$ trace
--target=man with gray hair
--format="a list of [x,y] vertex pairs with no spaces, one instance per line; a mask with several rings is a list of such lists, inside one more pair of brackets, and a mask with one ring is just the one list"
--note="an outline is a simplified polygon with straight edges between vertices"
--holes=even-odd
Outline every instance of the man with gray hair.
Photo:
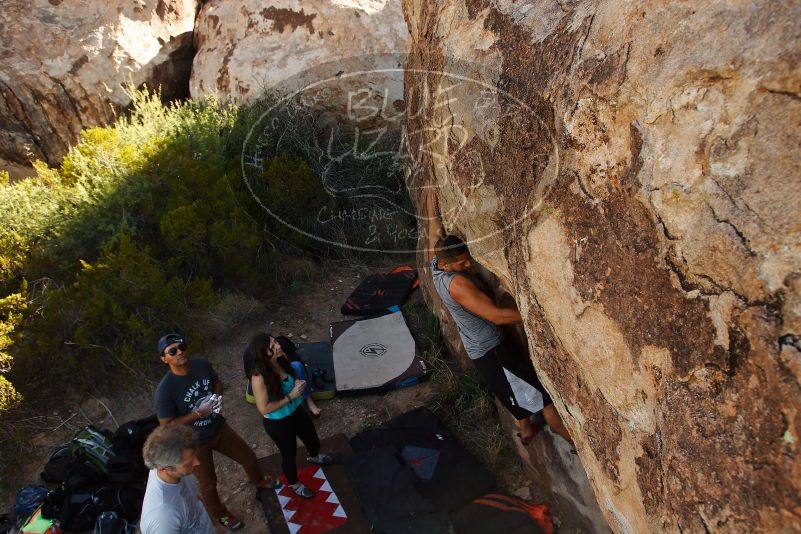
[[223,532],[222,526],[215,527],[198,494],[197,483],[192,473],[199,462],[197,455],[198,439],[197,434],[192,428],[182,425],[162,425],[154,430],[145,442],[143,450],[143,458],[146,465],[150,470],[142,511],[140,526],[142,534],[213,534]]

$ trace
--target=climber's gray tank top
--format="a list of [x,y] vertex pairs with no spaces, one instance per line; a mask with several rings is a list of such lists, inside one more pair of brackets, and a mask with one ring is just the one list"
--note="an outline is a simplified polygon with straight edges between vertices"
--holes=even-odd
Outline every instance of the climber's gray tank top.
[[491,322],[474,314],[455,301],[449,293],[449,287],[454,277],[458,275],[468,276],[475,284],[479,285],[468,273],[448,272],[439,269],[436,256],[431,262],[431,269],[435,288],[451,314],[457,326],[459,334],[468,355],[471,359],[478,359],[503,341],[503,334],[500,328]]

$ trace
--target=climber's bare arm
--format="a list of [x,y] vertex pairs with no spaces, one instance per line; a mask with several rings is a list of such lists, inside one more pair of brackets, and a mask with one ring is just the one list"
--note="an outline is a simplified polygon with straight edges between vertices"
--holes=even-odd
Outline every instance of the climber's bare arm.
[[497,306],[488,295],[483,292],[466,276],[455,276],[451,282],[449,289],[449,293],[453,299],[474,314],[479,316],[497,325],[520,322],[522,318],[520,314],[516,309],[508,308],[501,308]]
[[438,240],[445,236],[445,232],[438,213],[436,195],[434,188],[427,188],[426,201],[427,235],[427,262],[430,263],[434,255],[434,251]]

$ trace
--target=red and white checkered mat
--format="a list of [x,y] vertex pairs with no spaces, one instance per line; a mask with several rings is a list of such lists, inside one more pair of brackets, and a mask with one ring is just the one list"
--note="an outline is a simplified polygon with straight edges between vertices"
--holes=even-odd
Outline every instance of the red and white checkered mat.
[[317,493],[312,499],[305,499],[298,496],[287,486],[285,478],[282,474],[280,478],[283,485],[275,491],[290,534],[323,534],[343,525],[347,522],[347,516],[336,494],[331,487],[322,469],[317,466],[310,466],[299,469],[298,474],[299,481]]
[[[318,492],[315,498],[307,500],[299,498],[287,487],[279,488],[279,491],[261,490],[257,494],[270,530],[274,534],[310,534],[327,532],[331,534],[370,534],[370,526],[363,514],[346,471],[345,465],[353,454],[347,438],[342,433],[322,440],[320,451],[335,456],[336,462],[323,468],[309,463],[305,460],[307,455],[304,447],[299,447],[297,454],[300,481]],[[263,473],[276,474],[281,473],[281,456],[277,453],[269,457],[260,459],[259,464]]]

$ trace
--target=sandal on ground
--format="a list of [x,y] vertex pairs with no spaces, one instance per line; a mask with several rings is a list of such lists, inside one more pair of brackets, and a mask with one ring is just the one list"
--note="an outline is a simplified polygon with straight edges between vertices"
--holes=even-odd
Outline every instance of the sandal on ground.
[[289,486],[292,491],[297,495],[301,497],[306,499],[310,499],[315,496],[315,492],[309,488],[302,484],[298,484],[297,486]]
[[232,515],[228,514],[220,517],[218,521],[223,527],[229,531],[238,531],[244,527],[244,523]]
[[280,488],[283,484],[276,478],[269,477],[271,478],[263,478],[255,484],[257,489],[272,489],[272,490]]
[[328,376],[328,369],[315,368],[313,371],[313,375],[319,377],[323,382],[328,383],[333,383],[335,382],[334,378]]
[[315,389],[321,390],[325,388],[325,383],[324,378],[325,371],[318,368],[312,369],[312,383]]
[[307,457],[307,462],[318,465],[329,465],[333,463],[333,458],[329,455],[324,454],[320,454],[316,457]]

